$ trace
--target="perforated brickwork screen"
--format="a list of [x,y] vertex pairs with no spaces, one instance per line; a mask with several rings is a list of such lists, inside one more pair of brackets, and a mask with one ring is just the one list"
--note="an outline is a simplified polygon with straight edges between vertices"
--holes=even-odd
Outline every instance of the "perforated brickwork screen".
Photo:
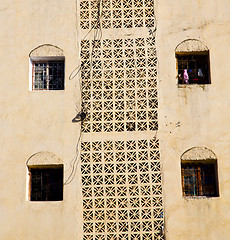
[[139,140],[137,141],[115,141],[93,142],[82,142],[81,147],[81,163],[83,195],[84,240],[105,239],[145,240],[156,239],[163,239],[161,232],[161,227],[163,223],[162,193],[159,149],[158,140]]
[[154,13],[154,0],[81,0],[79,4],[80,26],[82,36],[80,44],[80,55],[81,59],[80,72],[82,100],[82,111],[87,114],[82,124],[83,140],[81,144],[81,163],[83,206],[83,240],[147,240],[164,239],[163,227],[164,223],[163,213],[161,167],[159,145],[157,138],[158,124],[157,62],[155,38],[156,24]]
[[83,40],[81,43],[81,65],[82,93],[83,107],[87,113],[87,118],[84,122],[82,128],[82,132],[110,132],[158,130],[157,115],[157,109],[158,105],[157,96],[157,84],[156,80],[157,72],[156,68],[157,62],[155,46],[155,38],[149,37],[143,38],[130,39],[132,38],[109,40],[111,39],[97,40]]
[[114,28],[116,29],[121,28],[127,28],[150,27],[154,27],[155,22],[154,19],[154,1],[152,0],[90,0],[82,0],[80,3],[80,25],[82,29],[97,29],[101,28],[105,29]]

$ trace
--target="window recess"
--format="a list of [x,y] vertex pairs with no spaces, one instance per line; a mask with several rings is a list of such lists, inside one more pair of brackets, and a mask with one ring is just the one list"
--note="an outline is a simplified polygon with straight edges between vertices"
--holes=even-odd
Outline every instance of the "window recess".
[[30,200],[33,201],[62,201],[63,199],[63,165],[49,166],[44,165],[42,166],[34,166],[29,168],[30,182]]
[[40,60],[38,61],[32,61],[32,90],[64,90],[64,60],[56,60],[48,61]]
[[210,74],[209,53],[207,50],[206,52],[202,52],[192,53],[194,52],[188,53],[189,52],[183,53],[177,53],[176,56],[177,62],[178,76],[177,74],[178,80],[178,84],[209,84],[211,83],[210,78]]
[[182,185],[183,195],[186,196],[201,196],[214,197],[218,196],[217,172],[216,161],[211,162],[201,161],[197,161],[195,162],[183,162],[181,163]]

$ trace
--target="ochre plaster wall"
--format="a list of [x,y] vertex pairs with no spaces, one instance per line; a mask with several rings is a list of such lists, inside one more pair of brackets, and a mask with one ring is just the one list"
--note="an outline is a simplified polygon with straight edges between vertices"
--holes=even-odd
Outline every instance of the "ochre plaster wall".
[[[58,202],[28,202],[27,189],[28,179],[26,162],[33,154],[43,151],[51,152],[62,159],[64,166],[65,181],[71,173],[72,168],[70,164],[76,155],[76,147],[80,129],[79,123],[71,123],[72,119],[75,117],[80,104],[79,81],[77,77],[69,80],[70,74],[79,64],[76,24],[76,4],[74,0],[63,1],[59,0],[43,1],[34,0],[12,1],[2,0],[0,5],[0,23],[1,27],[0,38],[0,45],[1,53],[0,64],[1,80],[0,97],[1,115],[0,119],[1,133],[1,154],[0,187],[1,191],[0,198],[0,226],[1,230],[0,239],[4,240],[17,239],[29,240],[78,239],[82,239],[82,219],[81,182],[79,168],[76,169],[76,177],[74,181],[64,187],[64,201]],[[65,91],[29,91],[29,55],[32,50],[43,44],[50,44],[62,48],[65,58]]]
[[[163,164],[165,223],[166,240],[193,239],[206,240],[229,239],[229,223],[230,216],[227,209],[230,207],[229,196],[230,183],[229,170],[229,112],[230,94],[229,73],[230,49],[229,45],[230,35],[230,19],[228,11],[230,7],[230,2],[226,0],[218,1],[165,1],[157,1],[156,11],[157,15],[158,74],[159,100],[159,117],[160,127],[159,132],[161,155]],[[220,196],[212,198],[199,197],[195,198],[186,198],[182,196],[180,157],[186,150],[196,146],[205,147],[210,149],[216,154],[218,163],[219,187]],[[175,49],[178,44],[187,39],[196,39],[202,41],[208,46],[210,54],[211,84],[203,86],[193,85],[178,87],[175,54]]]
[[[70,174],[72,161],[76,155],[76,147],[80,130],[80,124],[70,122],[80,108],[79,76],[75,76],[71,81],[69,77],[79,64],[78,33],[76,17],[76,2],[72,0],[64,1],[58,0],[42,1],[34,0],[12,1],[2,0],[0,8],[0,23],[1,27],[0,38],[0,48],[1,52],[0,65],[1,80],[0,97],[1,114],[0,119],[1,132],[0,207],[1,216],[0,221],[0,239],[7,240],[14,239],[33,240],[74,239],[82,239],[82,205],[80,169],[76,168],[75,180],[64,187],[64,202],[29,202],[27,194],[27,172],[26,161],[34,154],[41,151],[49,151],[63,159],[66,179]],[[229,120],[228,107],[230,103],[230,89],[228,67],[230,59],[229,48],[230,33],[229,0],[207,1],[175,0],[177,1],[162,0],[156,2],[158,71],[159,103],[159,122],[160,128],[158,134],[160,141],[161,158],[163,165],[163,182],[165,218],[165,232],[167,240],[193,239],[206,240],[228,240],[230,229],[229,200],[230,196],[229,131]],[[195,146],[207,147],[216,154],[218,161],[219,189],[220,196],[216,198],[186,198],[182,197],[180,166],[180,156],[188,149]],[[63,50],[65,58],[65,91],[45,91],[33,92],[29,91],[29,53],[35,48],[43,44],[49,44],[57,46]],[[187,86],[181,87],[177,86],[175,49],[178,44],[188,38],[197,39],[205,43],[210,51],[211,84],[204,86]]]

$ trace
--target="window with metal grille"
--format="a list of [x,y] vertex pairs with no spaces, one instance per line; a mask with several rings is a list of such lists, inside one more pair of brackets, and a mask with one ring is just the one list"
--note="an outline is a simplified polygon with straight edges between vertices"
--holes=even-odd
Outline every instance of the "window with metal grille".
[[217,171],[216,167],[216,163],[204,163],[199,161],[199,163],[190,163],[186,162],[181,164],[182,177],[182,181],[183,195],[186,196],[204,196],[213,197],[218,196]]
[[37,166],[29,169],[30,173],[30,200],[33,201],[59,201],[63,200],[63,165],[59,166],[52,167],[46,166]]
[[33,84],[32,82],[33,90],[64,90],[64,60],[52,61],[54,60],[50,61],[33,61],[33,67],[32,76]]
[[207,50],[206,52],[192,53],[182,53],[176,54],[178,71],[178,84],[210,84],[211,82],[210,80],[209,53]]

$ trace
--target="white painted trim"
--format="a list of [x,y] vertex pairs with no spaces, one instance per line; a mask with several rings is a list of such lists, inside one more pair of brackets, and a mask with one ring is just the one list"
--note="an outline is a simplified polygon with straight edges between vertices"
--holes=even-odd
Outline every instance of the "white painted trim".
[[26,201],[30,201],[30,195],[29,191],[30,187],[30,176],[28,167],[26,167]]
[[[29,60],[29,91],[33,91],[33,75],[32,77],[33,71],[32,73],[33,69],[33,62],[36,61],[47,61],[64,60],[65,62],[65,57],[63,56],[45,56],[43,57],[37,56],[33,57],[30,57]],[[50,91],[45,89],[43,90],[38,90],[41,91]],[[65,70],[65,66],[64,64],[64,68]],[[64,75],[64,79],[65,81],[65,77]]]
[[29,91],[30,91],[34,90],[32,88],[32,83],[33,85],[32,80],[32,71],[33,63],[31,57],[29,60]]

